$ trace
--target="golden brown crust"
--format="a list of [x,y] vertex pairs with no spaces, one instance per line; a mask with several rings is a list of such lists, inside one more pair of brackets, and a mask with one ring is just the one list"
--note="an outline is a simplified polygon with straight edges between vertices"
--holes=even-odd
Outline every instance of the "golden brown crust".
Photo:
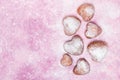
[[88,48],[92,47],[92,46],[96,47],[100,47],[107,46],[107,43],[104,41],[100,40],[97,40],[93,41],[88,44]]

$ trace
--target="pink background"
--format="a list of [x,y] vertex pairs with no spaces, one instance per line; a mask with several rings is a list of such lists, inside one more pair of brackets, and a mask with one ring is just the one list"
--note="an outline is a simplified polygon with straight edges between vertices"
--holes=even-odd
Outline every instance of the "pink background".
[[[120,66],[120,32],[120,0],[0,0],[0,80],[120,80],[120,69],[119,64]],[[73,56],[71,57],[75,60],[72,62],[74,62],[72,66],[68,67],[64,67],[60,65],[60,60],[62,56],[65,52],[64,53],[63,45],[64,41],[65,41],[71,38],[71,37],[66,36],[63,31],[62,18],[68,15],[73,15],[77,16],[82,20],[80,16],[78,15],[76,11],[79,6],[85,2],[92,3],[95,7],[95,14],[92,20],[93,21],[100,25],[103,30],[102,34],[98,37],[93,39],[88,39],[84,37],[85,25],[86,23],[82,21],[82,25],[77,33],[78,34],[83,38],[85,47],[83,54],[79,56]],[[86,52],[86,47],[88,43],[96,39],[99,40],[104,40],[108,43],[109,47],[108,53],[104,60],[102,62],[98,63],[92,61],[87,51]],[[73,74],[72,70],[77,61],[80,57],[84,57],[85,58],[89,61],[91,68],[91,70],[89,74],[84,75],[80,75],[78,76]]]

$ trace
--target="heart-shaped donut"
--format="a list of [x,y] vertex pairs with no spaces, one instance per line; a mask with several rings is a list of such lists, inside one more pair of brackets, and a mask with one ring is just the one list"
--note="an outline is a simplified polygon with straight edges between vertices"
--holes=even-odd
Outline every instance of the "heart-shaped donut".
[[86,74],[90,72],[90,65],[88,61],[84,58],[80,58],[77,62],[77,63],[74,68],[73,71],[74,74],[78,75],[82,75]]
[[89,44],[87,48],[90,55],[93,61],[99,62],[100,61],[104,59],[105,55],[106,55],[108,50],[108,46],[106,42],[101,40],[96,40],[90,43]]
[[101,34],[102,30],[97,24],[93,22],[88,22],[90,23],[87,23],[86,27],[85,36],[90,39],[93,38],[94,38]]
[[77,32],[79,30],[81,23],[80,19],[79,19],[75,16],[66,16],[63,20],[64,32],[67,36],[71,36]]
[[64,50],[69,53],[73,55],[78,55],[82,54],[84,47],[83,41],[81,37],[78,35],[74,35],[76,36],[73,36],[71,40],[66,41],[64,44]]
[[82,17],[84,21],[90,21],[94,15],[95,11],[95,9],[93,5],[89,3],[85,3],[81,5],[80,5],[78,9],[77,10],[78,14]]

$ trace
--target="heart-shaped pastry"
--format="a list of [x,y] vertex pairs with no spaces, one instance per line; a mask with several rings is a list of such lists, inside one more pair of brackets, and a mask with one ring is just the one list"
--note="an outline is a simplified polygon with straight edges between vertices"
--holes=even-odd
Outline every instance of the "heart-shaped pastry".
[[68,53],[67,55],[67,53],[63,55],[61,61],[61,65],[65,66],[69,66],[72,65],[72,61],[73,63],[72,58]]
[[69,36],[70,36],[76,33],[79,29],[80,28],[81,22],[77,17],[73,16],[67,16],[63,19],[64,33]]
[[73,71],[74,74],[78,75],[82,75],[86,74],[90,72],[90,66],[88,62],[85,58],[80,58],[77,62],[77,63],[74,68]]
[[95,11],[95,9],[93,5],[89,3],[85,3],[81,5],[80,5],[78,9],[77,10],[78,14],[82,17],[84,21],[90,21],[94,15]]
[[71,40],[66,41],[64,44],[64,50],[69,53],[73,55],[78,55],[82,54],[84,47],[83,41],[81,37],[78,35],[74,35],[76,36],[73,36]]
[[93,22],[88,22],[90,23],[87,23],[86,27],[85,36],[90,39],[93,38],[94,38],[101,34],[102,30],[97,24]]
[[108,47],[106,42],[105,41],[97,40],[95,41],[94,41],[90,43],[89,44],[87,48],[90,55],[93,61],[99,62],[99,61],[103,60],[105,56],[107,53]]

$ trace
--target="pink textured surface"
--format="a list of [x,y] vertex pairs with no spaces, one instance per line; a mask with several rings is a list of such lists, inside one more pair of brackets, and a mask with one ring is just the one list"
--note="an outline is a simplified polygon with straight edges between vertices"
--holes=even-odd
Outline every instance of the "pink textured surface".
[[[120,60],[120,53],[119,55],[120,48],[119,44],[120,44],[120,10],[120,1],[118,0],[64,0],[0,0],[0,80],[120,80],[120,66],[119,68]],[[105,59],[100,63],[93,62],[85,49],[83,55],[76,57],[73,56],[74,60],[74,64],[70,67],[64,67],[60,65],[60,60],[64,52],[63,47],[63,43],[68,39],[70,39],[70,37],[65,36],[61,22],[64,16],[72,14],[78,16],[81,20],[81,17],[76,13],[76,9],[84,2],[88,2],[93,4],[95,7],[96,12],[92,20],[93,21],[97,22],[101,27],[103,29],[103,33],[98,37],[96,39],[104,40],[108,43],[109,47],[109,51]],[[73,74],[72,69],[76,62],[76,60],[80,57],[85,57],[89,62],[91,66],[91,70],[89,74],[81,76],[77,76]],[[90,41],[90,40],[86,39],[83,33],[85,29],[85,24],[83,21],[80,30],[76,33],[81,35],[83,39],[85,44],[85,48]]]

